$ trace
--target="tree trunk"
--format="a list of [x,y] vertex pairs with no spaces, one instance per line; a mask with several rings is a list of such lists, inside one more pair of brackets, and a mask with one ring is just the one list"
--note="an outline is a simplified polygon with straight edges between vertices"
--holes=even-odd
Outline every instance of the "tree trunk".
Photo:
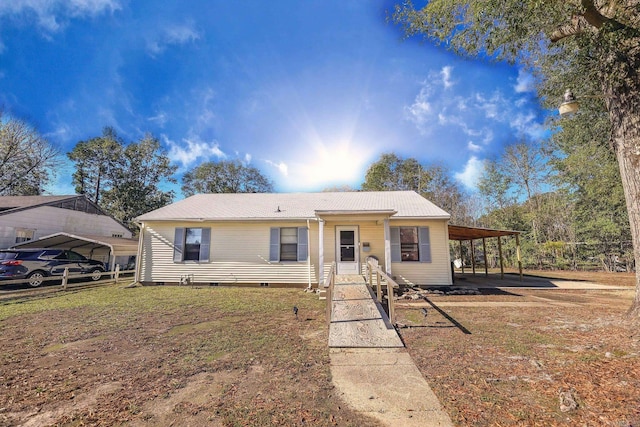
[[[639,105],[640,83],[636,82],[633,88],[626,87],[623,94],[610,87],[605,90],[610,118],[612,126],[612,143],[618,162],[627,206],[635,260],[640,260],[640,112]],[[636,267],[636,291],[634,301],[629,314],[636,318],[640,318],[640,272]]]

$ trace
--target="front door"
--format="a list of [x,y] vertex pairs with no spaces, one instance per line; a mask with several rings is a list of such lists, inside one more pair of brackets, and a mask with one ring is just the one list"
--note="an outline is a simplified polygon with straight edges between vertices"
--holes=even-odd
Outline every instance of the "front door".
[[360,274],[359,257],[359,247],[358,230],[357,226],[338,226],[336,229],[336,254],[337,274]]

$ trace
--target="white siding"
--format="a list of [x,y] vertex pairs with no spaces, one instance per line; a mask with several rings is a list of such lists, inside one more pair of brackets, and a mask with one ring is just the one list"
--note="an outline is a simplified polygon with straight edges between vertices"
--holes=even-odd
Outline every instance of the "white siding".
[[[308,262],[269,262],[269,248],[270,228],[274,226],[283,227],[306,227],[306,222],[266,223],[234,222],[223,222],[211,223],[207,222],[189,223],[157,223],[145,224],[141,276],[142,282],[164,282],[173,283],[178,282],[182,276],[189,275],[198,283],[242,284],[249,283],[292,284],[307,285],[311,276],[311,284],[317,284],[316,266],[312,263],[310,272]],[[210,262],[203,263],[189,262],[173,263],[173,240],[176,227],[211,227],[211,247]],[[310,242],[311,253],[317,261],[317,224],[315,235],[311,235]]]
[[403,220],[401,221],[393,221],[389,224],[393,227],[398,226],[406,226],[429,227],[430,233],[431,253],[432,261],[427,263],[421,262],[393,262],[391,267],[392,271],[391,275],[398,284],[417,285],[452,285],[449,249],[448,242],[448,230],[446,221]]
[[[318,268],[319,242],[318,222],[311,220],[309,226],[310,232],[309,245],[310,265],[306,262],[269,262],[270,227],[306,227],[306,221],[294,222],[167,222],[155,222],[145,223],[141,269],[141,281],[146,282],[178,283],[183,275],[192,275],[194,282],[201,283],[240,284],[253,283],[288,284],[307,285],[310,277],[312,285],[317,285],[320,274],[325,278],[335,257],[335,230],[338,225],[357,225],[359,229],[361,270],[364,275],[366,256],[373,255],[379,259],[380,265],[384,266],[384,229],[382,221],[338,221],[325,221],[324,232],[324,263],[321,274]],[[404,220],[391,222],[391,226],[429,226],[430,232],[432,263],[408,262],[392,264],[392,274],[399,284],[432,285],[451,285],[451,281],[446,220]],[[173,263],[173,240],[176,227],[211,227],[211,251],[210,262],[204,263],[187,262]],[[362,242],[369,242],[371,250],[367,252],[362,251]]]
[[82,234],[106,236],[110,237],[115,234],[120,234],[127,239],[132,237],[131,232],[109,216],[93,214],[48,206],[42,206],[0,216],[0,248],[12,247],[15,243],[15,231],[20,228],[31,229],[35,230],[34,240],[58,232],[65,232],[75,234]]

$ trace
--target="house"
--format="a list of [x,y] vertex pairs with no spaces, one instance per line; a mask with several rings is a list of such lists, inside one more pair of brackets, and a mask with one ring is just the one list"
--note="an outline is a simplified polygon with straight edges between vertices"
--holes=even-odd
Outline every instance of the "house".
[[[137,245],[131,241],[132,235],[131,231],[102,210],[83,195],[65,195],[61,196],[0,196],[0,249],[15,247],[52,247],[76,250],[86,256],[114,265],[116,256],[119,256],[119,262],[124,264],[136,253]],[[134,249],[119,250],[117,254],[112,250],[115,246],[131,248],[132,243]]]
[[199,194],[137,217],[141,241],[136,280],[144,284],[175,284],[189,282],[208,285],[245,284],[268,286],[320,286],[334,261],[339,274],[363,274],[367,257],[375,257],[379,263],[399,284],[422,285],[450,285],[452,281],[448,240],[448,224],[449,214],[413,191],[393,191],[389,192],[357,192],[218,194]]

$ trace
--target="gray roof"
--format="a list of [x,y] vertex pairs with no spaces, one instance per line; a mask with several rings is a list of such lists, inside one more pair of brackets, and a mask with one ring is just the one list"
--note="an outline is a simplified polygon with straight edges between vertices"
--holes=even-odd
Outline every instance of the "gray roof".
[[0,210],[5,210],[19,208],[33,207],[47,204],[67,199],[77,198],[79,195],[63,195],[59,196],[0,196]]
[[384,192],[331,192],[309,193],[243,193],[221,194],[199,194],[142,215],[136,219],[140,221],[167,220],[267,220],[312,219],[325,212],[350,214],[385,213],[395,218],[431,218],[448,219],[451,215],[413,191],[386,191]]

